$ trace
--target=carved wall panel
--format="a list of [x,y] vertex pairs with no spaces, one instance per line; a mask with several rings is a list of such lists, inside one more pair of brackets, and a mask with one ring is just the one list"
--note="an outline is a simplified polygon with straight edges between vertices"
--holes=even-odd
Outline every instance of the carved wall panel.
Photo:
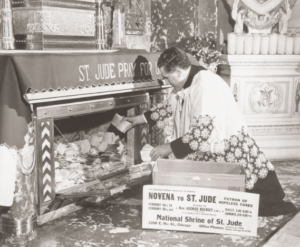
[[125,12],[126,10],[125,19],[125,31],[127,35],[143,35],[145,32],[146,15],[145,14],[145,0],[126,0],[125,3]]
[[292,98],[293,110],[293,116],[300,117],[300,78],[296,78],[294,83],[294,87],[292,96],[293,100]]
[[280,78],[282,79],[274,78],[268,78],[260,81],[256,79],[251,80],[247,80],[244,85],[244,98],[243,113],[246,115],[258,115],[259,118],[263,117],[267,117],[271,114],[277,117],[282,117],[291,115],[290,98],[291,88],[292,82],[292,78]]

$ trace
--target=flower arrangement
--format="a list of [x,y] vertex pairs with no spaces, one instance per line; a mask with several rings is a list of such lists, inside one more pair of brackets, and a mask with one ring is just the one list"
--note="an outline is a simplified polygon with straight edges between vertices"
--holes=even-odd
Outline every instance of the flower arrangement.
[[214,72],[216,72],[217,67],[217,65],[225,63],[220,61],[221,52],[216,50],[216,36],[213,32],[209,32],[199,36],[200,35],[195,36],[194,40],[193,41],[188,48],[188,50],[199,62],[202,66],[213,71]]

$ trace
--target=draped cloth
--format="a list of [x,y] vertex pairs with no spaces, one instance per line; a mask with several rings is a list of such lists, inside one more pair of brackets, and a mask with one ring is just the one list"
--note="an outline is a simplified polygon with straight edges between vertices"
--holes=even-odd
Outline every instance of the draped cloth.
[[[290,213],[296,210],[295,206],[291,203],[287,203],[283,201],[285,195],[275,173],[273,165],[266,157],[255,141],[249,134],[241,113],[229,87],[223,79],[209,71],[202,70],[193,76],[192,84],[178,92],[174,89],[170,94],[168,100],[151,109],[151,120],[156,122],[158,128],[166,130],[169,135],[166,139],[170,143],[173,153],[173,157],[201,161],[206,161],[240,163],[246,176],[246,186],[247,192],[260,194],[260,215],[276,215]],[[172,126],[173,130],[169,131]]]

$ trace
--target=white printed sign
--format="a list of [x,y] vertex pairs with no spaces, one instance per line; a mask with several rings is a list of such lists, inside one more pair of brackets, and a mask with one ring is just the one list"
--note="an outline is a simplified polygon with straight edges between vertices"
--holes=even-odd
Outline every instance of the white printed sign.
[[201,232],[256,236],[257,234],[258,207],[259,201],[259,196],[258,194],[212,189],[192,187],[164,186],[154,185],[146,185],[143,189],[143,228],[154,229]]

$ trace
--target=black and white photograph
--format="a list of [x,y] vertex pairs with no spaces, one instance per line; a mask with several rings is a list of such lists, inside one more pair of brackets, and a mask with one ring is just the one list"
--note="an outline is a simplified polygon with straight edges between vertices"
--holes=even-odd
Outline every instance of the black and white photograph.
[[0,247],[277,247],[300,247],[300,1],[294,0],[0,0]]

